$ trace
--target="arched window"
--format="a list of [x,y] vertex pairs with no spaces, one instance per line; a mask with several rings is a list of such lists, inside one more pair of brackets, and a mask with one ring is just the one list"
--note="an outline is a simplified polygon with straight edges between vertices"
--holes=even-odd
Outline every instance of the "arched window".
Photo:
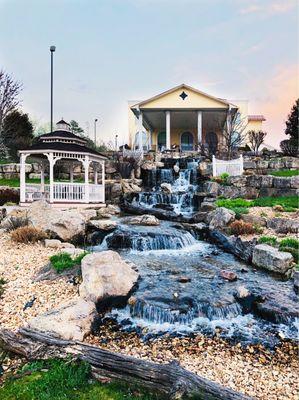
[[194,141],[193,134],[190,132],[183,132],[181,136],[181,150],[184,151],[190,151],[194,150]]
[[166,132],[164,131],[162,131],[158,133],[157,140],[158,150],[163,150],[163,148],[166,148]]

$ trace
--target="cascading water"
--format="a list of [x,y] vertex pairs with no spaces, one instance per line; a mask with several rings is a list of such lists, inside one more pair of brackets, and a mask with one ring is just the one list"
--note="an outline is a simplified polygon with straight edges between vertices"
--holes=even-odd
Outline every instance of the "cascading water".
[[[259,270],[255,271],[245,267],[231,255],[221,252],[214,246],[196,239],[179,225],[164,221],[156,227],[129,225],[125,217],[113,233],[107,235],[103,243],[92,250],[97,251],[112,249],[119,251],[126,260],[137,265],[141,278],[133,295],[134,301],[130,301],[125,308],[112,310],[110,315],[117,320],[124,329],[135,329],[145,331],[151,336],[167,332],[174,334],[187,334],[191,332],[200,332],[210,335],[214,335],[216,327],[222,336],[247,343],[261,343],[272,346],[279,342],[277,332],[281,332],[287,337],[293,338],[297,336],[296,325],[296,311],[298,315],[298,305],[291,283],[278,280]],[[253,293],[256,299],[263,299],[261,305],[268,315],[264,315],[260,306],[247,307],[234,296],[241,286],[246,286],[249,293]],[[237,281],[231,282],[224,280],[219,272],[224,269],[233,270],[238,276]],[[273,312],[273,319],[269,320],[269,305]]]
[[[187,169],[182,169],[177,172],[175,167],[179,168],[178,163],[173,169],[165,168],[150,171],[150,178],[147,177],[145,184],[148,186],[152,186],[153,190],[136,194],[131,204],[138,207],[149,208],[165,208],[178,214],[191,214],[194,210],[194,203],[193,199],[197,186],[197,172],[198,162],[193,160],[186,163]],[[171,184],[171,193],[164,193],[159,186],[163,183],[167,183]]]

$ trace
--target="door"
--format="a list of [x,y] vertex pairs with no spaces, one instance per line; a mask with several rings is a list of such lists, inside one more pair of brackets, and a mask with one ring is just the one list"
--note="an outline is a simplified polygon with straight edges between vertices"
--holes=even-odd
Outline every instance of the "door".
[[160,151],[166,148],[166,132],[164,131],[158,133],[157,142],[159,152]]

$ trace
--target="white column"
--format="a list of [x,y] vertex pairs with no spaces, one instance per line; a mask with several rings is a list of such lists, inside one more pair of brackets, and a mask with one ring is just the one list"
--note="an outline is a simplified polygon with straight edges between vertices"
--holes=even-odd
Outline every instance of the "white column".
[[41,192],[43,193],[45,190],[45,166],[44,161],[42,161],[41,166]]
[[74,173],[73,168],[73,164],[71,161],[70,166],[70,170],[69,168],[70,176],[70,183],[73,183],[74,179],[73,171]]
[[139,150],[142,150],[143,148],[143,139],[142,135],[143,131],[143,115],[141,111],[138,118],[138,130],[139,134],[138,139],[138,146]]
[[148,150],[151,150],[152,148],[152,132],[150,129],[149,131],[148,135],[149,133],[148,146]]
[[98,182],[98,174],[97,163],[94,163],[93,167],[94,171],[94,184],[97,184]]
[[53,153],[51,153],[47,155],[49,162],[49,176],[50,194],[50,203],[53,203],[54,199],[54,166],[55,162],[54,160]]
[[105,203],[105,164],[104,160],[101,164],[102,168],[102,202]]
[[197,119],[198,135],[198,145],[199,147],[202,143],[202,111],[198,111],[197,114]]
[[89,165],[90,161],[89,160],[89,156],[86,156],[86,157],[83,163],[84,167],[85,185],[85,202],[88,203],[89,203]]
[[21,154],[20,157],[20,202],[23,203],[25,202],[26,198],[26,193],[25,195],[26,189],[26,166],[25,162],[26,162],[27,155],[23,154]]
[[166,111],[166,149],[170,149],[171,147],[171,135],[170,131],[171,127],[170,122],[170,111]]
[[212,158],[212,165],[213,177],[216,177],[217,175],[216,160],[215,155],[213,155]]

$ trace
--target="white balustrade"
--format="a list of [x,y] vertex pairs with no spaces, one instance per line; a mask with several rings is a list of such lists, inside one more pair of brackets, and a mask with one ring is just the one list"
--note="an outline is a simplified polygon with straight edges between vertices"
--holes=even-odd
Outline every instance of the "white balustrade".
[[224,173],[228,173],[231,176],[238,176],[243,174],[243,157],[241,154],[240,158],[232,160],[222,160],[216,159],[216,158],[213,154],[213,175],[214,177],[219,176]]

